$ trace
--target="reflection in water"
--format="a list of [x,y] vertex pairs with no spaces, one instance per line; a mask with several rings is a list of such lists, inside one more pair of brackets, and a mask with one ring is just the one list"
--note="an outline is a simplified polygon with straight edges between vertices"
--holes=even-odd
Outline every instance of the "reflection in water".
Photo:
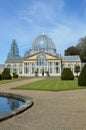
[[0,97],[0,114],[4,114],[18,108],[24,104],[24,102],[14,99],[10,98],[2,97]]
[[13,110],[19,107],[19,101],[15,99],[8,98],[8,100],[7,98],[8,104],[10,108],[10,110]]

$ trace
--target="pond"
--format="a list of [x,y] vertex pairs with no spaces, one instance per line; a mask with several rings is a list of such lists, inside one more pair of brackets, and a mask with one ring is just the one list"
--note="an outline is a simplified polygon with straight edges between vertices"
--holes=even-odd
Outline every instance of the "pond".
[[11,93],[0,92],[0,122],[10,118],[19,114],[23,112],[32,106],[34,102],[33,101],[31,98],[32,97],[27,96],[19,95]]
[[24,102],[17,99],[5,97],[0,97],[0,115],[3,114],[7,113],[20,107],[24,104]]

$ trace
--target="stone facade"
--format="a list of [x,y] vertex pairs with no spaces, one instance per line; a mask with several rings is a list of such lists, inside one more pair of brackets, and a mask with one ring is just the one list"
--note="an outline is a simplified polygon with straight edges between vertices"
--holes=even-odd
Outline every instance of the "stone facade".
[[[16,73],[20,76],[24,77],[28,77],[35,76],[37,74],[39,76],[47,76],[47,74],[48,72],[50,76],[61,76],[61,71],[62,73],[63,68],[67,67],[71,68],[74,74],[74,69],[76,65],[79,65],[81,69],[81,61],[79,57],[80,56],[62,56],[56,53],[56,49],[54,44],[52,40],[48,36],[44,35],[41,35],[37,37],[32,44],[32,48],[27,52],[25,54],[23,58],[20,57],[18,53],[17,54],[17,56],[15,55],[16,53],[12,53],[14,52],[14,50],[18,50],[18,48],[13,50],[12,48],[13,45],[11,45],[11,51],[8,56],[9,56],[5,63],[5,67],[10,68],[10,73]],[[10,54],[11,55],[13,56],[11,58]],[[14,49],[16,47],[15,45]],[[12,58],[12,62],[11,60]],[[10,57],[10,60],[9,58]]]

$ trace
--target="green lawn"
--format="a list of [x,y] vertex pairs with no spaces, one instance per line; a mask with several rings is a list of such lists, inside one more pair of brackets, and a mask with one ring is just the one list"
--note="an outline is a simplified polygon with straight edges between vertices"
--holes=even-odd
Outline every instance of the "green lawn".
[[[12,82],[14,82],[27,79],[27,78],[13,78],[15,79],[7,80],[0,80],[0,84],[4,84]],[[28,78],[28,79],[29,79],[30,78]]]
[[77,79],[70,81],[63,81],[59,78],[48,78],[38,81],[28,84],[20,86],[14,89],[18,89],[31,90],[40,90],[55,91],[68,90],[72,90],[77,89],[86,88],[85,86],[80,87],[79,85],[78,87],[78,84]]

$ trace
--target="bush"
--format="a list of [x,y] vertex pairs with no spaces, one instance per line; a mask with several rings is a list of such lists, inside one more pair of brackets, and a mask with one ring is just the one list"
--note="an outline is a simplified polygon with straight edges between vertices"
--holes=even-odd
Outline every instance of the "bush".
[[78,85],[81,86],[86,86],[86,64],[82,69],[82,70],[78,78]]
[[35,76],[38,76],[38,72],[36,70],[35,72]]
[[77,75],[78,78],[78,74],[80,71],[80,66],[75,66],[74,71]]
[[70,68],[64,68],[61,74],[61,79],[64,80],[73,80],[74,78],[73,72],[72,72]]
[[18,78],[19,77],[18,74],[14,73],[13,74],[13,78]]
[[0,81],[2,79],[2,75],[0,73]]
[[49,76],[49,71],[46,71],[47,76]]
[[10,71],[9,68],[5,68],[2,73],[2,79],[11,79]]

